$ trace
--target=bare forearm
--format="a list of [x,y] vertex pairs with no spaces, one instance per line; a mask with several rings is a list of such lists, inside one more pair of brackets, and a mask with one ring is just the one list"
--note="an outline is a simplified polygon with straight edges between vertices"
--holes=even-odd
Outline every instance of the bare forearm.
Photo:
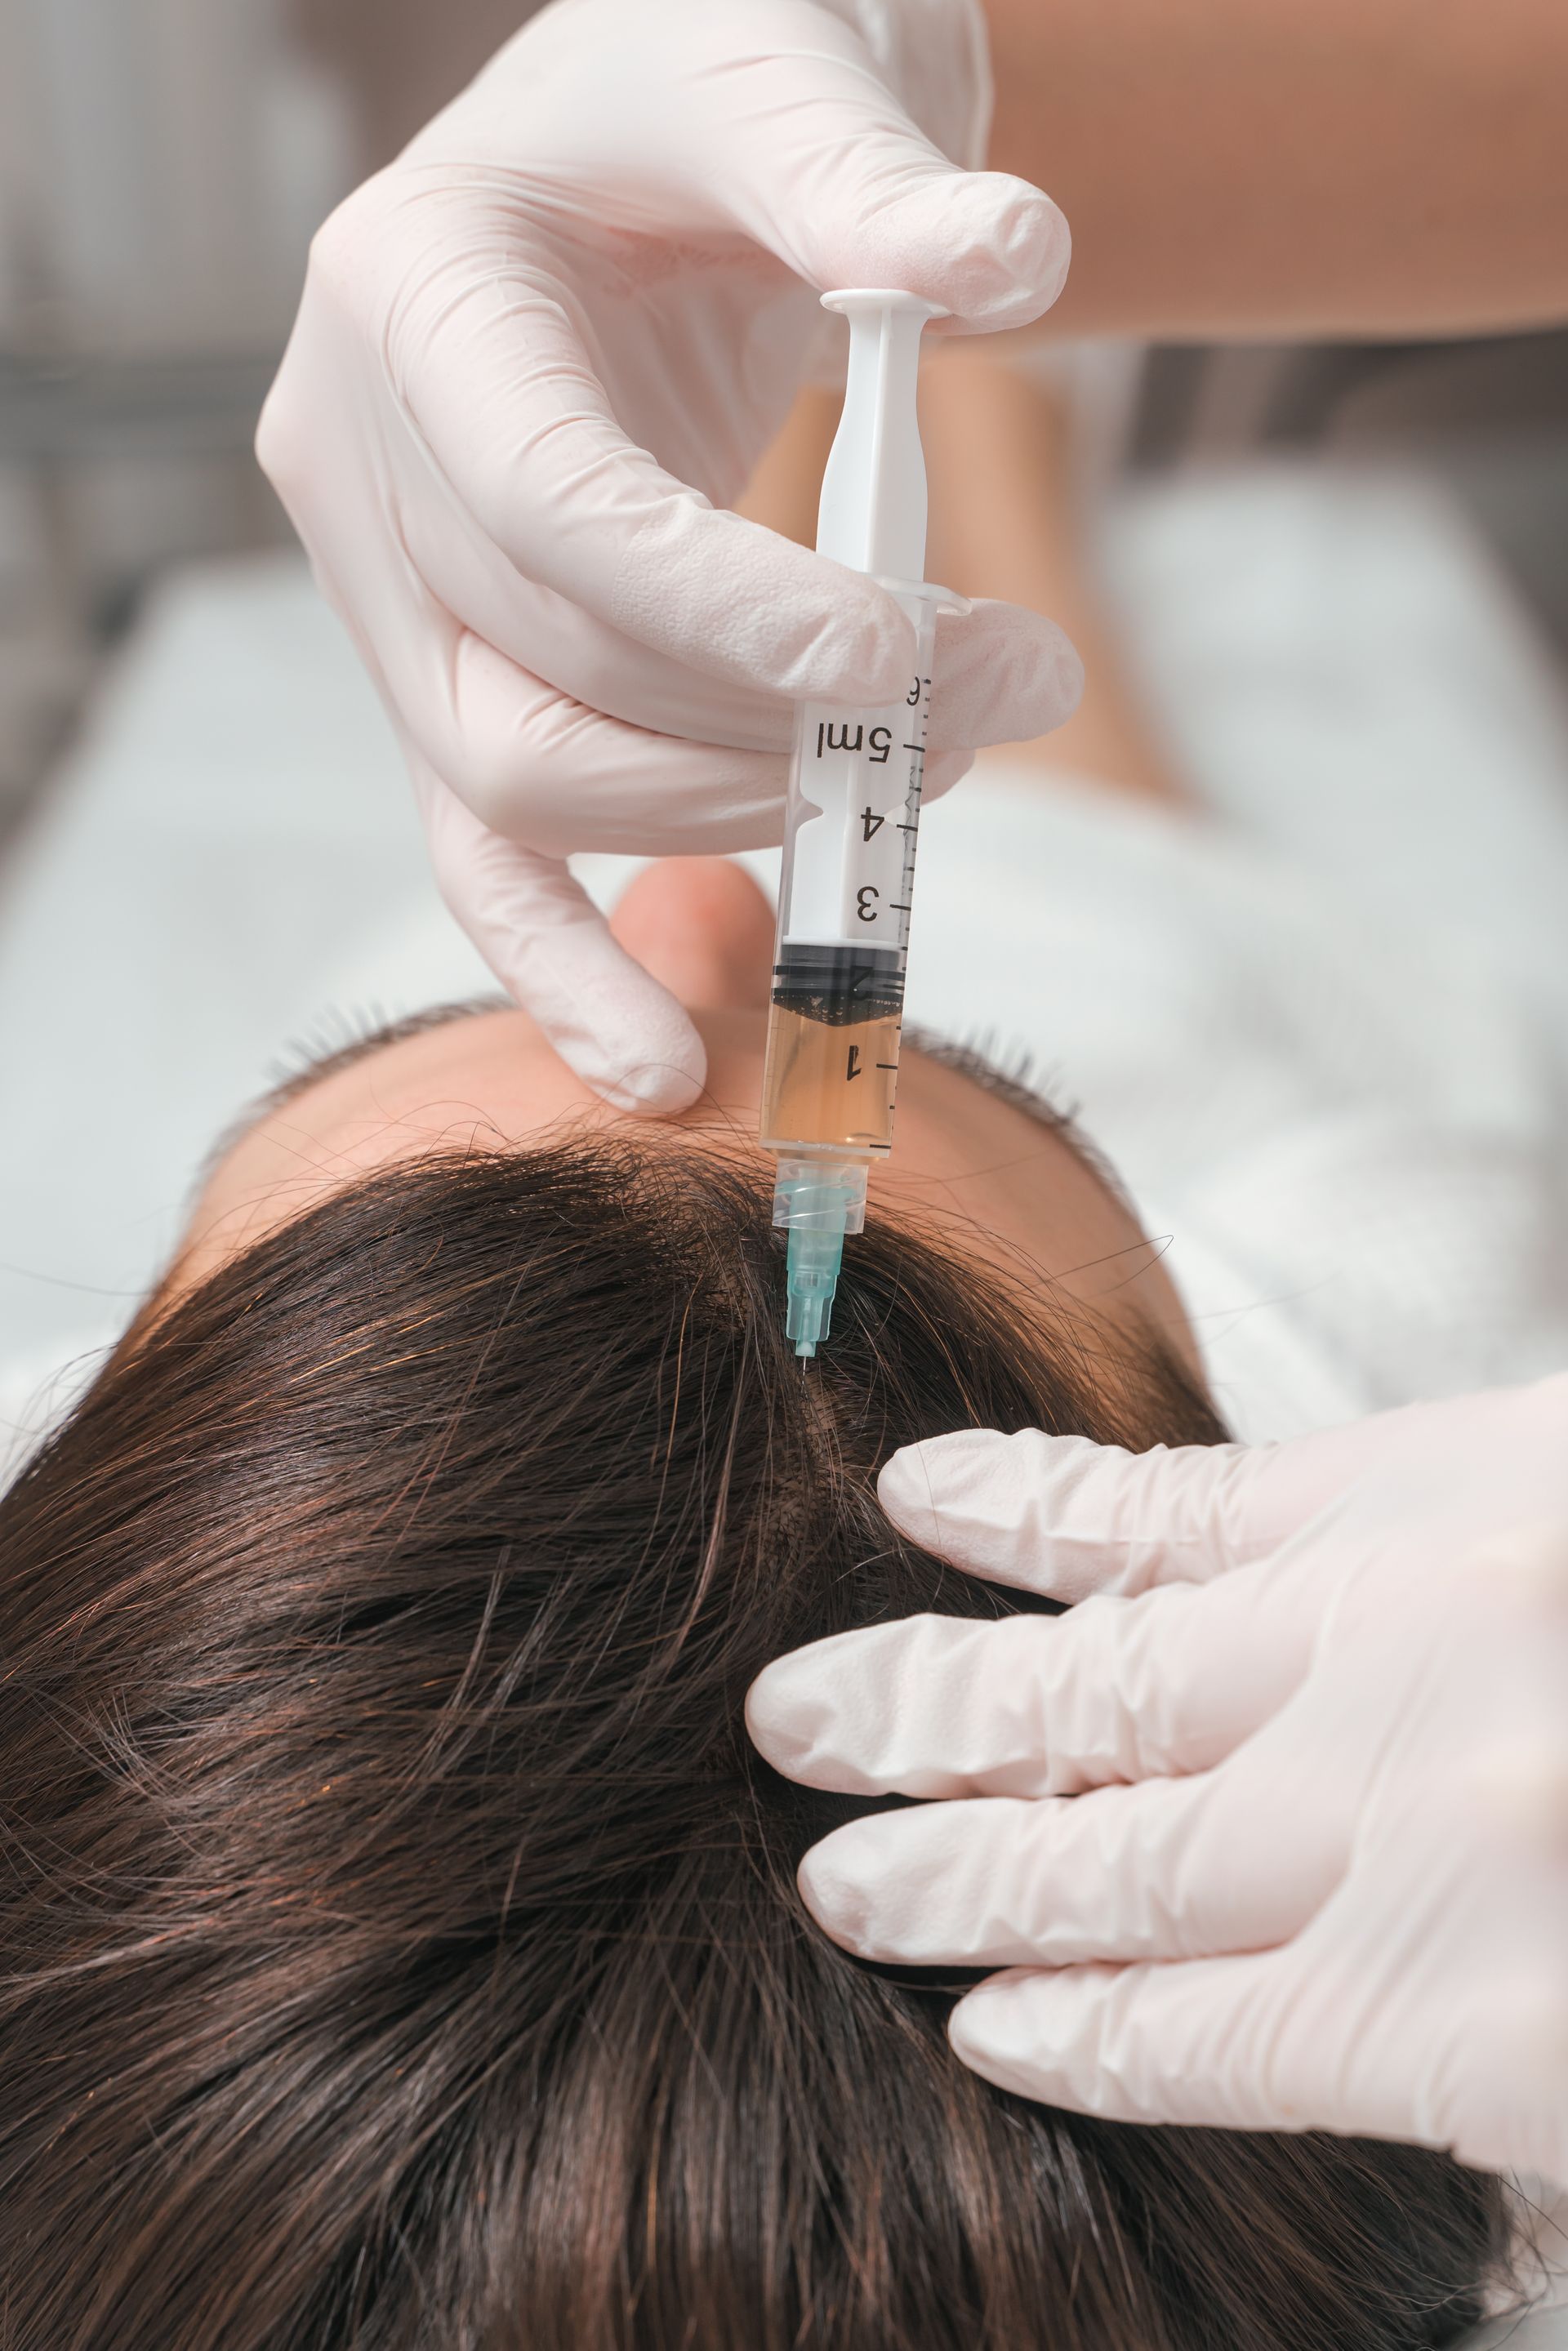
[[998,95],[990,162],[1043,185],[1066,210],[1075,240],[1071,278],[1051,320],[1060,330],[1197,337],[1484,331],[1568,319],[1568,6],[1561,0],[988,0]]

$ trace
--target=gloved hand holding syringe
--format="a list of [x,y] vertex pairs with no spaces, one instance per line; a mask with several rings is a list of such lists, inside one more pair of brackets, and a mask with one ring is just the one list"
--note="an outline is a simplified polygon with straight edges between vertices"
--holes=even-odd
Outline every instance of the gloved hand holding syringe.
[[914,667],[902,699],[887,705],[853,707],[808,701],[799,705],[791,759],[761,1122],[762,1143],[779,1155],[773,1221],[788,1230],[788,1332],[805,1357],[827,1336],[845,1236],[863,1229],[869,1168],[890,1154],[937,613],[967,611],[965,601],[924,581],[927,490],[915,409],[921,330],[938,307],[896,289],[831,291],[821,299],[850,320],[851,340],[844,408],[822,483],[817,551],[873,578],[894,597],[915,630]]
[[[1066,223],[1040,189],[983,168],[989,79],[978,0],[561,0],[535,13],[474,84],[317,235],[300,315],[259,432],[259,453],[381,691],[408,760],[441,893],[496,976],[586,1084],[623,1112],[676,1113],[702,1093],[706,1050],[687,1010],[622,949],[567,861],[573,856],[727,854],[778,843],[792,713],[802,699],[897,694],[913,650],[904,613],[875,582],[740,516],[734,507],[817,360],[823,287],[900,284],[947,314],[944,334],[1016,329],[1040,316],[1060,291],[1069,256]],[[954,784],[980,744],[1036,738],[1071,714],[1082,673],[1061,632],[1036,611],[980,599],[943,628],[927,790]]]

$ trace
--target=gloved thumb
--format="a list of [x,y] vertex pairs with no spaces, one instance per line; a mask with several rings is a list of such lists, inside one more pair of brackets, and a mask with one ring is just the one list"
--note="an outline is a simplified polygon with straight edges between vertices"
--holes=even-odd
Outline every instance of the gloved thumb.
[[1045,193],[1009,174],[962,171],[932,143],[889,89],[861,36],[820,7],[776,0],[747,14],[755,46],[724,77],[725,126],[714,126],[725,152],[727,206],[745,231],[817,287],[896,287],[939,305],[964,326],[988,329],[1026,325],[1051,307],[1065,281],[1071,243],[1064,216]]
[[483,825],[417,755],[410,755],[415,788],[436,880],[449,909],[510,995],[535,1019],[569,1066],[612,1107],[637,1116],[668,1116],[688,1107],[704,1089],[707,1060],[701,1038],[682,1005],[615,941],[605,920],[562,862],[507,841]]
[[855,193],[862,210],[852,226],[849,216],[824,240],[816,275],[822,285],[858,283],[900,287],[944,308],[961,325],[989,329],[1028,325],[1052,305],[1065,283],[1071,249],[1067,221],[1048,196],[1024,181],[998,173],[963,173],[941,161],[918,176],[909,164],[904,191],[890,201],[869,172]]

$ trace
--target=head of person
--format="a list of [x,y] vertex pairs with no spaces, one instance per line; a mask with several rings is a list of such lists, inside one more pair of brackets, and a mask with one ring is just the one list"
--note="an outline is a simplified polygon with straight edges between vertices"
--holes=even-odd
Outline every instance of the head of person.
[[[1058,1123],[936,1058],[910,1057],[898,1161],[846,1263],[831,1344],[805,1366],[784,1338],[768,1169],[745,1134],[760,1071],[755,945],[766,914],[704,870],[654,882],[627,911],[639,950],[699,1005],[735,985],[707,1026],[714,1095],[685,1123],[641,1128],[595,1109],[519,1015],[498,1011],[419,1029],[326,1069],[272,1102],[214,1169],[173,1272],[75,1414],[0,1505],[0,2344],[27,2351],[1406,2351],[1458,2340],[1504,2251],[1501,2189],[1431,2152],[1330,2140],[1119,2127],[1026,2106],[968,2075],[945,2043],[950,1984],[859,1966],[814,1929],[794,1888],[800,1854],[849,1809],[773,1777],[744,1738],[744,1692],[767,1659],[811,1637],[916,1609],[998,1614],[1020,1604],[908,1547],[876,1510],[873,1473],[892,1447],[965,1423],[1078,1431],[1136,1447],[1220,1437],[1175,1300],[1126,1207]],[[707,967],[678,969],[693,933],[681,893],[706,898]]]

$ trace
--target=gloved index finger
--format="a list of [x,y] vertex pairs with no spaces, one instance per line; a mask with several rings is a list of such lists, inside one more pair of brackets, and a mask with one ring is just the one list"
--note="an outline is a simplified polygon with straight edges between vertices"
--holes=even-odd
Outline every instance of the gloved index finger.
[[683,1006],[618,945],[603,917],[563,862],[539,854],[489,831],[404,741],[437,882],[452,913],[517,1001],[537,1020],[565,1061],[614,1107],[636,1115],[671,1115],[689,1106],[701,1092],[706,1070],[703,1041]]
[[1074,1436],[970,1430],[955,1432],[896,1452],[879,1474],[878,1497],[893,1523],[912,1541],[976,1575],[1073,1604],[1095,1593],[1134,1594],[1166,1583],[1200,1583],[1249,1563],[1275,1548],[1284,1531],[1260,1499],[1275,1448],[1233,1445],[1155,1448],[1137,1454]]

